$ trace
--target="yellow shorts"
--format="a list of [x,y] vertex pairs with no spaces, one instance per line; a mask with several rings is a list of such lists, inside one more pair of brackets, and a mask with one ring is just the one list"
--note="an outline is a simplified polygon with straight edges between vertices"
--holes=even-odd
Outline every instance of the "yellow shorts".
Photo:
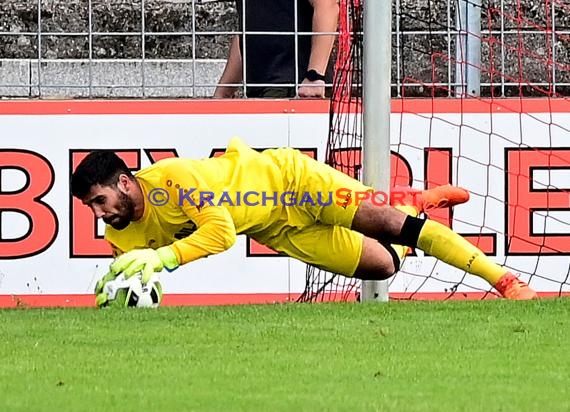
[[288,199],[290,205],[282,205],[279,219],[260,232],[249,234],[252,238],[276,251],[331,272],[351,277],[355,272],[361,257],[363,240],[363,235],[350,229],[355,214],[358,208],[355,199],[358,193],[373,192],[372,188],[325,164],[317,161],[293,149],[281,149],[279,155],[280,166],[287,176],[285,186],[291,195]]

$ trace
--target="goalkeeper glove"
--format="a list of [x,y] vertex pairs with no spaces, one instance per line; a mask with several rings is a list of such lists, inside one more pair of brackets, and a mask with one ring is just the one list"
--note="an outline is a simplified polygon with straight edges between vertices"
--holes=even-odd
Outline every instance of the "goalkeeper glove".
[[95,301],[98,308],[101,308],[107,305],[109,301],[109,297],[108,297],[107,293],[100,293],[96,295],[96,297]]
[[166,246],[155,250],[150,248],[144,249],[136,249],[128,252],[120,256],[111,263],[110,267],[110,271],[115,277],[120,273],[124,274],[125,278],[129,278],[139,272],[142,272],[141,283],[145,284],[149,281],[154,272],[159,272],[166,268],[170,270],[176,269],[179,265],[177,258],[173,250],[170,247]]
[[107,294],[103,292],[104,287],[107,282],[115,279],[118,275],[110,271],[100,279],[97,283],[94,290],[96,297],[96,303],[97,307],[106,306],[109,300]]

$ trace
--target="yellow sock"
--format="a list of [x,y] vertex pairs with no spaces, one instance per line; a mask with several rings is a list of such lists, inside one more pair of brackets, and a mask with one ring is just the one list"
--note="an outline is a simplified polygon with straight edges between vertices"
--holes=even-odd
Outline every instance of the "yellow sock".
[[431,255],[453,266],[466,271],[471,274],[476,275],[484,279],[492,285],[495,285],[498,280],[508,271],[492,261],[478,248],[461,236],[442,224],[432,220],[426,220],[418,238],[418,248]]

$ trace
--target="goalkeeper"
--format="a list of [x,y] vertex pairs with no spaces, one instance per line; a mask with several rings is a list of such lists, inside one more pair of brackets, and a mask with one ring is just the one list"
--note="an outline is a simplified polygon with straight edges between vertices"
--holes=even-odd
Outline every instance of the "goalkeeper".
[[[164,159],[132,175],[122,160],[111,151],[93,151],[81,162],[72,175],[71,184],[72,195],[79,199],[106,223],[105,239],[111,244],[114,255],[109,271],[96,285],[97,305],[104,305],[107,297],[101,293],[104,283],[122,273],[128,277],[142,270],[144,283],[154,272],[175,269],[181,265],[227,250],[235,243],[237,234],[245,234],[278,252],[330,272],[366,280],[384,280],[397,273],[408,248],[417,248],[455,267],[483,278],[505,298],[520,300],[536,298],[536,294],[528,285],[506,269],[494,263],[479,249],[449,228],[433,220],[418,218],[419,214],[436,207],[449,207],[467,201],[469,196],[465,190],[448,185],[415,193],[410,190],[406,200],[399,205],[380,205],[370,194],[375,191],[347,175],[292,148],[276,148],[259,152],[249,147],[237,137],[230,141],[224,156],[195,160],[178,158]],[[278,196],[286,192],[310,194],[305,202],[278,202]],[[251,191],[255,193],[274,194],[256,202],[247,202],[241,195]],[[331,202],[325,197],[341,193]]]

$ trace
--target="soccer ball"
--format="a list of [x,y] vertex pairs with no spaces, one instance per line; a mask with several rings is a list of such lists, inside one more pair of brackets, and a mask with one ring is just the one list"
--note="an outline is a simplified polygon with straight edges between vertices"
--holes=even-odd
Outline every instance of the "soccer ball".
[[157,274],[154,274],[146,285],[143,285],[141,281],[141,274],[139,273],[127,279],[122,274],[113,280],[107,282],[103,288],[103,292],[107,293],[109,301],[109,306],[113,306],[147,308],[155,308],[159,306],[162,300],[162,287]]

